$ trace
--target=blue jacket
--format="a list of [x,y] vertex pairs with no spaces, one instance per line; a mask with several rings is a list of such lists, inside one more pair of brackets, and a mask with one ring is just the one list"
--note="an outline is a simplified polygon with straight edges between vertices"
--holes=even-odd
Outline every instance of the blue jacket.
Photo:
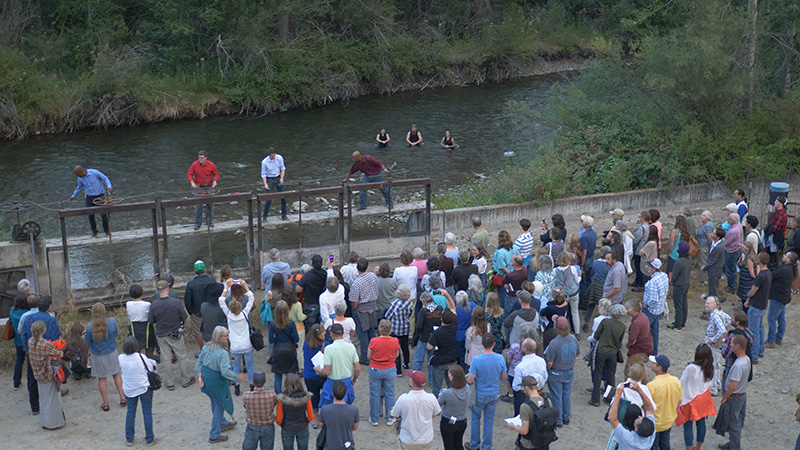
[[94,340],[94,336],[91,323],[87,325],[85,335],[85,340],[90,349],[93,354],[104,355],[109,353],[117,349],[118,326],[114,318],[106,318],[107,331],[106,336],[103,340],[99,341]]
[[46,326],[46,330],[43,336],[44,339],[49,340],[56,340],[61,338],[61,335],[57,320],[48,313],[39,311],[28,316],[24,319],[25,321],[22,325],[22,330],[21,335],[22,341],[22,345],[26,353],[28,352],[28,341],[32,336],[31,327],[33,323],[40,320],[44,322]]

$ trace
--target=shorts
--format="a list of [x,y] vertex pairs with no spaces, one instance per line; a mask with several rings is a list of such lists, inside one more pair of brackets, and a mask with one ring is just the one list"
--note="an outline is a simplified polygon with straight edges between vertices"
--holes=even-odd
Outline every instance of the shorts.
[[198,336],[202,336],[201,332],[201,328],[203,321],[202,316],[199,315],[189,314],[186,321],[184,322],[185,334],[190,337]]

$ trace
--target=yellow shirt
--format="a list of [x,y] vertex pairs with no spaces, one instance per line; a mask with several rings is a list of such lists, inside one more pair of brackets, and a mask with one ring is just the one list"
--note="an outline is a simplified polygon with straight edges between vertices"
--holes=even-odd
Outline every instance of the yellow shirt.
[[664,432],[672,427],[677,416],[677,407],[679,406],[683,393],[681,383],[678,377],[667,374],[657,375],[647,386],[657,407],[654,415],[656,432]]

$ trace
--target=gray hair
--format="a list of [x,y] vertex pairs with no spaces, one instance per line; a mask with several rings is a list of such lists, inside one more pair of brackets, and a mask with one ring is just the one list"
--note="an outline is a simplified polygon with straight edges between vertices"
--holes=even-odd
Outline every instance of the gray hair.
[[621,231],[622,232],[627,231],[628,227],[627,228],[627,224],[624,219],[619,219],[621,220],[617,220],[615,223],[617,230]]
[[732,223],[735,223],[740,221],[740,217],[738,213],[731,213],[728,218],[728,221]]
[[480,227],[482,224],[481,217],[479,216],[473,216],[472,219],[472,226],[475,227]]
[[468,262],[470,257],[469,253],[466,249],[462,249],[459,253],[459,261],[462,262]]
[[537,325],[532,322],[524,322],[520,325],[519,332],[519,338],[520,342],[521,342],[528,338],[535,341],[538,335],[538,329]]
[[305,274],[309,272],[311,270],[311,266],[308,264],[303,264],[300,270],[301,274]]
[[600,254],[602,258],[605,258],[606,255],[611,253],[612,251],[610,246],[605,245],[600,248]]
[[468,277],[468,290],[473,291],[479,293],[483,292],[483,283],[478,275],[473,274]]
[[217,349],[227,349],[227,346],[221,341],[222,337],[228,336],[229,332],[227,328],[223,326],[217,325],[212,332],[211,340],[206,344],[206,348],[210,351],[213,351]]
[[709,210],[704,210],[702,214],[706,216],[709,219],[707,220],[712,220],[712,212]]
[[431,290],[436,290],[441,288],[442,286],[441,278],[439,276],[440,271],[435,271],[429,274],[428,283]]
[[536,351],[537,344],[535,339],[533,338],[529,338],[522,340],[521,344],[520,344],[522,348],[524,348],[528,354],[534,354]]
[[432,294],[429,292],[424,292],[420,295],[419,300],[424,304],[426,304],[432,302],[433,300]]
[[550,255],[542,255],[540,256],[539,257],[539,263],[540,271],[545,272],[549,272],[553,270],[553,261]]
[[340,285],[339,280],[335,277],[328,277],[326,281],[326,288],[327,288],[329,292],[334,293],[337,291]]
[[18,292],[20,292],[27,291],[30,287],[31,286],[30,281],[26,278],[22,278],[24,279],[19,280],[17,284],[17,288]]
[[409,287],[401,284],[398,287],[395,291],[395,297],[402,300],[407,300],[411,297],[411,292]]
[[609,312],[609,308],[610,308],[612,304],[610,300],[605,298],[602,298],[598,303],[598,311],[599,315],[610,315]]
[[524,290],[520,290],[516,292],[516,293],[518,300],[525,304],[530,304],[532,299],[532,296],[528,291]]
[[679,214],[682,214],[686,216],[692,216],[691,211],[687,206],[683,206],[679,208]]
[[726,210],[730,213],[736,212],[738,208],[737,207],[735,203],[730,203],[726,205]]
[[625,303],[625,307],[634,311],[638,313],[641,312],[642,307],[640,301],[636,299],[631,299],[626,302]]
[[455,302],[456,306],[459,306],[463,308],[469,308],[468,293],[462,290],[459,290],[455,295]]
[[344,315],[346,311],[347,307],[345,302],[342,301],[337,303],[334,307],[334,311],[338,317],[339,316]]
[[627,314],[627,308],[624,306],[620,304],[615,304],[610,307],[608,312],[611,317],[615,319],[619,319],[623,317]]
[[415,259],[421,259],[425,256],[425,252],[421,248],[417,247],[413,249],[412,254]]
[[447,244],[452,244],[454,243],[456,239],[455,235],[451,232],[449,232],[445,234],[444,238],[444,242]]
[[278,261],[280,258],[280,253],[279,249],[275,248],[273,248],[269,250],[268,254],[271,261]]

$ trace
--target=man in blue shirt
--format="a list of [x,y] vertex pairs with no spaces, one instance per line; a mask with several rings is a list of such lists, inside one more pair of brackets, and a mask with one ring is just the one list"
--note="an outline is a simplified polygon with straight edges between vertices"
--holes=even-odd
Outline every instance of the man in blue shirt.
[[[269,193],[282,192],[285,190],[284,183],[285,171],[286,169],[283,157],[277,153],[273,147],[268,148],[268,156],[263,159],[261,163],[261,176],[265,190]],[[287,213],[287,203],[285,198],[281,198],[281,220],[288,220]],[[271,204],[271,200],[266,200],[263,215],[263,219],[266,221]]]
[[[61,339],[61,335],[57,320],[48,313],[52,302],[52,297],[49,295],[44,295],[39,298],[37,303],[38,307],[38,311],[24,318],[24,322],[21,322],[20,329],[20,335],[23,347],[26,353],[28,352],[28,341],[32,336],[31,327],[34,322],[39,321],[44,321],[46,328],[43,338],[47,340],[54,340]],[[27,374],[27,385],[31,410],[34,415],[39,414],[39,401],[38,384],[34,377],[32,368],[30,364],[30,360],[28,357]]]
[[[85,207],[95,207],[94,200],[105,195],[106,191],[111,192],[112,188],[110,181],[107,176],[98,170],[90,168],[86,169],[79,165],[74,168],[73,172],[78,178],[78,183],[76,188],[69,200],[71,201],[83,190],[85,193]],[[96,237],[98,233],[97,227],[94,215],[89,215],[89,221],[92,233],[92,237]],[[102,214],[102,218],[103,230],[107,236],[109,233],[108,214]]]
[[[507,378],[506,366],[502,355],[493,351],[495,340],[493,333],[485,333],[482,338],[484,352],[473,359],[467,378],[467,382],[475,385],[476,397],[475,403],[471,405],[471,413],[470,424],[471,434],[469,443],[463,446],[469,450],[487,450],[492,447],[493,427],[495,411],[498,402],[499,388],[500,381]],[[483,412],[483,440],[481,443],[480,420]]]
[[618,410],[624,388],[623,384],[618,385],[617,389],[608,414],[608,420],[613,430],[613,436],[617,441],[619,445],[619,450],[647,450],[651,448],[655,439],[655,422],[653,405],[649,397],[645,394],[637,382],[633,381],[626,383],[629,388],[635,390],[641,397],[643,404],[642,409],[644,414],[635,420],[633,429],[627,429],[619,422],[618,415]]

